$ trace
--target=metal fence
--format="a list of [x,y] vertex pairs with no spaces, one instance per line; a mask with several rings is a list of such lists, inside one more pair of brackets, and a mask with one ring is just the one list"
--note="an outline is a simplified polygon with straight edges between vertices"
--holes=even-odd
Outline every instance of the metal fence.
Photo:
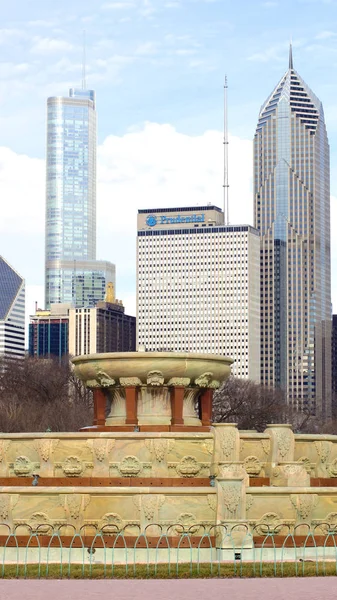
[[167,526],[150,523],[143,531],[135,524],[120,529],[111,523],[99,529],[92,525],[84,525],[78,530],[71,524],[55,526],[44,523],[34,526],[21,522],[13,530],[6,524],[0,524],[0,577],[80,577],[99,578],[144,577],[270,576],[337,575],[337,526],[322,522],[312,527],[305,523],[296,525],[280,524],[273,526],[262,524],[251,526],[244,524],[224,524],[209,526],[202,524],[194,524],[187,528],[178,523]]

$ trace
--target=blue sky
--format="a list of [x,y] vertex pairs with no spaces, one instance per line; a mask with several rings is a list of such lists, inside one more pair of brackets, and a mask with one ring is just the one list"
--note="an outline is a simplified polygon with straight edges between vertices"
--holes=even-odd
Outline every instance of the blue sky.
[[[134,252],[135,213],[130,219],[122,236],[129,235],[131,252],[122,258],[118,223],[122,217],[118,205],[129,202],[129,212],[136,213],[137,208],[164,204],[178,205],[207,201],[221,204],[223,96],[224,74],[229,76],[229,128],[232,139],[230,166],[231,195],[247,220],[251,220],[251,160],[250,147],[260,107],[287,68],[289,39],[293,40],[295,68],[323,102],[331,148],[331,193],[337,198],[337,0],[103,0],[94,2],[86,0],[15,0],[1,5],[0,58],[0,193],[8,213],[0,229],[0,252],[18,268],[35,294],[40,298],[43,281],[43,252],[45,117],[46,98],[51,95],[66,95],[68,87],[81,83],[82,29],[87,31],[87,83],[97,94],[99,154],[98,217],[98,256],[117,263],[117,290],[134,311],[135,263]],[[181,144],[186,148],[185,166],[172,160]],[[20,169],[29,179],[29,185],[17,180]],[[16,220],[11,220],[10,211],[15,204],[17,208]],[[335,284],[335,307],[337,311],[337,288]],[[109,222],[102,223],[106,215]]]

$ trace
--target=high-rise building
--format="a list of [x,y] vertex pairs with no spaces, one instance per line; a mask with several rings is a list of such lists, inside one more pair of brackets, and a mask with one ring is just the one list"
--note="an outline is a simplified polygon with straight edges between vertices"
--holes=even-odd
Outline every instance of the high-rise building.
[[[94,306],[96,301],[103,300],[106,286],[109,281],[114,281],[114,265],[105,261],[98,261],[95,265],[96,255],[96,121],[95,92],[91,90],[71,88],[68,97],[50,97],[47,102],[47,161],[46,184],[46,227],[45,304],[48,309],[52,303],[64,303],[71,302],[77,306],[89,305]],[[97,296],[98,287],[103,291]]]
[[334,314],[332,320],[332,380],[332,394],[333,414],[336,419],[337,415],[337,314]]
[[72,304],[52,304],[50,310],[36,310],[35,315],[30,316],[29,331],[29,355],[37,358],[44,357],[56,357],[60,359],[63,355],[67,355],[69,351],[68,345],[69,329],[69,310]]
[[301,410],[307,409],[328,419],[331,412],[331,295],[330,272],[330,200],[329,147],[322,104],[293,67],[292,51],[290,46],[289,67],[261,108],[254,140],[254,184],[255,226],[261,233],[261,383],[285,390],[289,404]]
[[69,351],[71,355],[83,355],[96,353],[113,352],[131,352],[136,350],[136,318],[125,314],[123,303],[115,298],[113,284],[109,283],[107,287],[106,301],[98,302],[95,308],[71,308],[69,311]]
[[0,356],[12,357],[13,358],[23,357],[25,353],[25,281],[9,264],[1,255],[0,258]]
[[146,209],[138,211],[137,275],[137,342],[148,351],[168,351],[226,354],[236,359],[231,372],[236,376],[259,381],[260,373],[259,355],[260,351],[260,278],[259,255],[260,244],[258,232],[250,225],[225,226],[223,212],[213,205],[180,208]]

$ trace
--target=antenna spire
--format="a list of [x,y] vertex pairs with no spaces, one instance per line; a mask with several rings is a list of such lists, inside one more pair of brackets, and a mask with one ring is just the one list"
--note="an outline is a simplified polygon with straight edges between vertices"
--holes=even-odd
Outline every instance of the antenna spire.
[[85,90],[86,88],[86,30],[83,30],[83,47],[82,66],[82,89]]
[[293,61],[292,48],[292,44],[290,41],[289,54],[289,69],[292,70],[293,70]]
[[225,225],[229,225],[229,201],[228,194],[229,190],[228,177],[228,134],[227,111],[227,91],[228,87],[227,80],[227,75],[225,76],[224,91],[224,152],[224,182],[223,186],[224,190],[224,221]]

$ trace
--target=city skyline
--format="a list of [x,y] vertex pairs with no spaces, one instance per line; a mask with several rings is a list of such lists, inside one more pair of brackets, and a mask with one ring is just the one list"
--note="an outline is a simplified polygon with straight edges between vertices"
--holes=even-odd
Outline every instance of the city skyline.
[[[90,2],[83,2],[79,11],[75,1],[72,15],[62,0],[55,10],[38,3],[28,8],[23,2],[19,19],[11,6],[5,6],[3,27],[0,39],[3,51],[1,111],[2,119],[1,178],[0,193],[8,200],[0,227],[4,254],[27,279],[27,309],[32,313],[35,299],[42,305],[43,292],[44,160],[45,99],[50,94],[65,95],[69,86],[81,80],[82,28],[87,28],[88,63],[87,72],[88,86],[95,88],[99,98],[98,197],[98,257],[117,262],[118,294],[124,298],[127,312],[135,314],[135,232],[137,208],[154,206],[179,206],[212,203],[222,207],[222,107],[222,87],[225,71],[229,79],[230,185],[230,223],[238,223],[240,219],[253,224],[252,175],[252,139],[256,116],[263,97],[267,95],[285,64],[289,37],[289,2],[244,2],[246,10],[218,2],[147,2],[137,0],[123,3],[106,2],[92,10]],[[337,37],[333,34],[336,15],[333,4],[324,4],[324,11],[319,11],[320,4],[300,1],[291,4],[291,30],[298,69],[324,102],[332,155],[332,195],[337,196],[336,172],[337,134],[334,105],[336,85],[331,76]],[[335,312],[337,305],[337,276],[333,279]],[[15,218],[10,211],[14,202],[18,209]],[[337,259],[337,246],[334,238],[333,261]],[[20,237],[20,243],[13,239],[12,230]],[[337,218],[336,200],[332,220]],[[75,13],[78,36],[74,31]]]
[[331,417],[331,287],[330,260],[330,164],[329,145],[322,104],[295,68],[290,44],[288,68],[260,109],[254,141],[254,226],[260,231],[261,251],[261,383],[285,390],[289,405],[301,410],[309,410],[326,418]]

